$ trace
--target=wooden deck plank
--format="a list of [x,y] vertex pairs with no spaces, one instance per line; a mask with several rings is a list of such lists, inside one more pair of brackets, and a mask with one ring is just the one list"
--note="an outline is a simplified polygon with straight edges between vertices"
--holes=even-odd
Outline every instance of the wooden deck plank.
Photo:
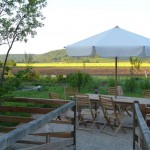
[[34,118],[26,117],[22,117],[12,116],[8,116],[0,115],[0,121],[7,122],[13,122],[26,123],[34,120]]
[[54,108],[36,108],[32,107],[34,108],[30,107],[22,107],[8,106],[0,106],[0,111],[3,112],[8,112],[6,111],[11,112],[24,112],[28,113],[41,114],[45,114],[54,110]]
[[17,128],[13,127],[8,127],[0,126],[0,132],[7,133]]
[[45,133],[34,133],[29,135],[42,136],[47,136],[51,137],[64,138],[69,138],[73,137],[73,132],[49,132]]
[[68,120],[63,121],[65,120],[52,120],[50,123],[63,124],[72,124],[72,121]]
[[38,145],[45,144],[45,142],[35,141],[22,140],[17,141],[16,143],[29,144],[34,144]]
[[32,98],[27,98],[21,97],[17,97],[14,99],[8,100],[6,101],[15,102],[19,102],[28,103],[43,104],[55,104],[62,105],[67,103],[71,101],[67,100],[57,99],[46,99],[42,100],[44,99]]

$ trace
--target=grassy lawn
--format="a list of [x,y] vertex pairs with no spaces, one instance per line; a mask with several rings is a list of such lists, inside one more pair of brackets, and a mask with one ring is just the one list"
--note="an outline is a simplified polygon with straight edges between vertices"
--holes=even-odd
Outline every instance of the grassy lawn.
[[44,98],[49,99],[49,97],[48,93],[51,92],[59,93],[60,94],[62,99],[64,99],[64,91],[63,86],[46,86],[44,87],[39,90],[28,90],[24,91],[22,90],[14,91],[13,93],[14,97],[23,97],[38,98]]
[[[22,97],[39,98],[44,98],[49,99],[49,92],[59,93],[62,99],[64,99],[65,98],[64,93],[64,88],[66,85],[67,84],[62,85],[56,84],[50,85],[46,84],[39,90],[25,90],[27,91],[21,90],[17,90],[13,92],[14,97]],[[108,80],[112,80],[113,79],[112,77],[104,76],[92,76],[93,78],[94,84],[95,82],[98,86],[99,95],[100,94],[108,94],[107,90],[110,85],[108,84],[110,84]],[[136,89],[135,92],[131,92],[127,91],[124,90],[124,95],[126,96],[137,97],[141,97],[142,91],[143,90],[137,87],[137,91]],[[93,89],[89,88],[90,85],[86,87],[81,87],[81,89],[80,93],[94,93],[95,91],[94,87]],[[126,78],[127,77],[119,77],[118,81],[119,83],[118,82],[119,86],[121,82],[122,85],[123,83]]]

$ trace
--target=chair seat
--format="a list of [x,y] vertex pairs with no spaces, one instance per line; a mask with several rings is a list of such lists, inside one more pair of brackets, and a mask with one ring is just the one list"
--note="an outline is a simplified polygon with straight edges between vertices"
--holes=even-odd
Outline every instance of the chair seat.
[[[114,119],[116,119],[116,114],[114,113],[110,114],[108,114],[107,117]],[[117,113],[117,117],[120,119],[125,117],[125,114],[123,114],[119,113],[118,115]]]

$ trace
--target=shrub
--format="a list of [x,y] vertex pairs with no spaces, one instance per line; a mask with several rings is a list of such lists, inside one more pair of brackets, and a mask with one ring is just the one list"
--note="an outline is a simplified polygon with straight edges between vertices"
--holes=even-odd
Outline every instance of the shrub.
[[142,89],[150,89],[150,78],[146,78],[141,80],[140,85]]
[[86,86],[87,86],[87,85],[91,80],[91,76],[89,74],[83,73],[79,71],[76,71],[78,72],[68,74],[67,77],[67,82],[70,86],[75,87],[77,87],[79,90],[80,92],[81,86]]
[[109,87],[115,87],[115,78],[111,77],[109,77],[108,79],[108,83],[107,81]]
[[132,78],[129,78],[125,79],[124,85],[124,89],[129,92],[134,93],[132,92],[136,91],[137,83],[136,84],[136,79],[131,77]]
[[12,59],[10,60],[8,60],[6,64],[6,65],[10,67],[15,66],[16,66],[16,62]]
[[64,82],[65,80],[62,74],[58,74],[60,75],[56,75],[57,81],[58,82]]
[[3,81],[2,85],[0,87],[0,98],[8,98],[9,99],[13,97],[12,93],[11,92],[15,90],[19,83],[18,80],[13,79],[15,78],[7,78],[9,79],[5,79],[5,81]]
[[39,71],[32,71],[31,69],[31,71],[27,73],[27,80],[31,81],[35,81],[39,79],[40,78],[40,74]]

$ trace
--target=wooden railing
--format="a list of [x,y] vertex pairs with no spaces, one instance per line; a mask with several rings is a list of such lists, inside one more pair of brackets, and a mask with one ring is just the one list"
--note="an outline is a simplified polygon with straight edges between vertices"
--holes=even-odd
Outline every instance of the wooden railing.
[[144,105],[139,105],[138,102],[134,102],[134,121],[133,138],[133,149],[136,150],[150,150],[150,131],[148,126],[146,122],[147,122],[146,120],[146,116],[149,112],[150,114],[149,108],[148,108]]
[[[0,148],[1,150],[5,149],[14,144],[17,143],[36,144],[36,146],[27,149],[30,150],[38,150],[42,149],[46,150],[50,149],[54,149],[67,146],[72,146],[74,150],[75,148],[76,150],[76,128],[75,124],[76,112],[76,105],[74,101],[69,101],[58,99],[43,99],[23,98],[16,98],[10,101],[12,102],[25,103],[44,104],[48,104],[52,105],[56,107],[57,105],[57,108],[43,108],[37,107],[7,106],[1,105],[0,108],[0,112],[23,112],[37,114],[45,114],[36,119],[31,117],[24,117],[12,116],[0,115],[0,123],[1,121],[8,122],[14,122],[21,123],[20,127],[1,127],[0,125],[0,132],[6,133],[4,135],[0,136]],[[69,124],[73,127],[72,131],[64,132],[52,132],[48,131],[43,133],[34,133],[34,130],[35,131],[46,124],[47,123],[68,124]],[[24,137],[28,135],[37,136],[45,136],[47,141],[43,142],[30,141],[20,140]],[[70,109],[72,109],[74,113],[73,112],[73,117],[68,120],[64,120],[60,118],[58,119],[60,120],[56,120],[57,117],[60,116],[64,113]],[[50,143],[50,137],[65,138],[65,140],[62,140],[58,142],[52,143]],[[4,103],[6,102],[5,100]]]

